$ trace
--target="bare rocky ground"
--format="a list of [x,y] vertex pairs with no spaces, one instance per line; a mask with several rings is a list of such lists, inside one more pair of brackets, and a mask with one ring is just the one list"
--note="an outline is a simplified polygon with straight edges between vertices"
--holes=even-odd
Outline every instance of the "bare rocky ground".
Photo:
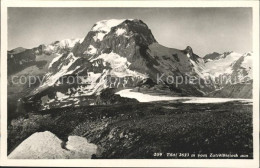
[[[252,105],[240,102],[233,102],[205,104],[185,104],[178,101],[167,101],[163,102],[143,103],[133,103],[113,105],[104,105],[80,107],[71,107],[56,109],[52,109],[44,111],[25,114],[9,122],[8,127],[8,153],[10,153],[27,138],[36,132],[49,131],[54,134],[63,141],[67,142],[69,136],[78,136],[86,138],[88,142],[95,144],[98,148],[95,158],[179,158],[177,157],[167,157],[165,153],[185,153],[208,154],[212,153],[241,154],[248,154],[248,158],[253,158],[252,117]],[[162,156],[154,156],[155,153],[162,153]]]

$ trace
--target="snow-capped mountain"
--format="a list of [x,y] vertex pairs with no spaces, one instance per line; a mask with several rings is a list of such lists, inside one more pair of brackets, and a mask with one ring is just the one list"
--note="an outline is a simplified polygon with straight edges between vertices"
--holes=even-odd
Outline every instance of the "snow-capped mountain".
[[[225,80],[229,80],[232,84],[237,83],[245,82],[252,79],[252,52],[241,54],[233,52],[226,52],[222,54],[218,54],[214,53],[210,55],[206,55],[204,58],[205,62],[205,68],[204,73],[206,73],[212,78],[215,80],[221,78],[228,78]],[[222,84],[225,85],[225,83]]]
[[[70,52],[71,50],[77,42],[80,42],[80,39],[76,39],[72,40],[67,39],[59,42],[57,41],[47,45],[42,44],[37,47],[30,49],[19,47],[15,49],[8,51],[7,59],[8,61],[8,109],[14,113],[18,104],[18,106],[23,105],[22,99],[26,96],[30,95],[35,89],[37,89],[40,84],[40,81],[45,75],[48,71],[50,63],[62,54]],[[23,83],[18,81],[23,77]],[[33,84],[29,86],[29,82],[32,82]],[[39,80],[32,79],[34,77]]]
[[[42,44],[37,47],[31,48],[33,49],[28,49],[21,47],[16,48],[12,50],[8,51],[8,74],[12,74],[17,72],[24,68],[32,65],[36,63],[37,59],[37,55],[38,56],[46,57],[46,55],[51,55],[58,56],[59,54],[63,54],[71,51],[71,50],[75,45],[77,43],[81,43],[83,39],[78,38],[76,39],[67,39],[59,41],[56,41],[46,45]],[[40,59],[44,61],[44,58]]]
[[50,44],[44,45],[43,46],[43,51],[46,53],[51,54],[56,53],[60,54],[64,53],[64,51],[70,50],[74,47],[76,43],[80,43],[84,40],[83,39],[77,38],[75,39],[65,39],[60,41],[56,41]]
[[[114,19],[110,20],[104,20],[96,23],[81,43],[77,43],[71,52],[58,56],[50,63],[48,73],[46,74],[44,83],[38,88],[34,92],[35,97],[46,100],[42,105],[48,109],[51,101],[52,104],[69,101],[77,105],[82,97],[87,96],[99,95],[104,88],[117,88],[134,87],[142,81],[148,78],[157,83],[159,78],[159,83],[167,88],[175,94],[203,96],[207,91],[211,90],[212,86],[208,86],[203,83],[206,76],[203,74],[204,64],[204,60],[192,52],[192,48],[188,46],[186,49],[182,50],[164,47],[156,41],[151,31],[145,23],[140,20],[134,19],[117,20]],[[202,80],[202,84],[192,83],[179,83],[177,88],[174,84],[177,82],[170,81],[169,76],[173,78],[177,76],[189,78],[194,75]],[[61,81],[65,78],[66,79],[70,78],[80,80],[80,85],[79,83],[71,85]]]
[[204,57],[205,63],[205,68],[204,73],[208,74],[210,79],[214,81],[214,85],[216,89],[207,95],[215,97],[236,98],[252,98],[252,82],[253,78],[252,73],[252,52],[241,54],[233,52],[226,52],[222,54],[216,53],[209,54]]
[[[48,45],[41,45],[41,49],[38,53],[52,54],[57,55],[49,62],[47,72],[43,78],[43,83],[38,87],[34,89],[24,102],[34,102],[33,106],[39,109],[57,108],[68,106],[76,106],[97,104],[97,99],[107,87],[115,89],[141,87],[145,86],[154,91],[159,90],[165,90],[177,96],[206,96],[207,94],[224,87],[224,85],[214,84],[215,77],[225,74],[232,77],[232,80],[237,77],[241,80],[249,76],[252,80],[251,69],[251,52],[243,55],[231,52],[221,54],[215,53],[206,55],[203,59],[194,53],[192,48],[188,46],[183,50],[165,47],[159,44],[156,40],[148,26],[143,21],[136,19],[112,19],[96,22],[84,39],[65,40],[54,42]],[[192,81],[195,77],[197,81]]]

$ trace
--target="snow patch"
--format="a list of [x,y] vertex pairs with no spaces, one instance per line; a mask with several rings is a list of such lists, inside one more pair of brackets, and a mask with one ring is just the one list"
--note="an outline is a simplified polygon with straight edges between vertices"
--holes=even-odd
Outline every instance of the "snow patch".
[[241,62],[241,67],[245,68],[246,72],[248,73],[247,76],[248,77],[251,79],[253,78],[252,68],[253,62],[252,57],[252,53],[246,53],[243,55],[244,59],[242,63]]
[[56,53],[60,50],[58,49],[66,49],[66,48],[70,49],[74,47],[76,43],[80,43],[85,39],[79,38],[75,38],[77,39],[66,39],[59,41],[54,42],[50,44],[44,45],[47,47],[43,50],[46,52],[51,53]]
[[127,67],[129,67],[131,63],[127,61],[128,60],[124,57],[121,57],[121,56],[117,54],[112,52],[113,53],[106,54],[102,54],[97,57],[89,61],[92,62],[96,60],[100,59],[104,60],[103,61],[104,66],[106,66],[106,63],[109,63],[112,69],[110,72],[111,75],[114,75],[118,77],[133,76],[138,76],[142,78],[147,78],[147,75],[131,70]]
[[127,60],[126,58],[122,57],[117,54],[112,52],[113,53],[106,54],[102,54],[100,55],[96,58],[91,60],[92,63],[94,60],[101,59],[106,62],[110,63],[111,67],[111,68],[116,69],[114,68],[125,67],[130,64]]
[[85,38],[80,38],[79,41],[79,43],[82,43],[83,42]]
[[93,31],[97,32],[95,36],[92,38],[96,41],[98,40],[102,41],[105,35],[109,33],[111,30],[111,28],[117,26],[126,20],[128,19],[111,19],[109,20],[104,20],[97,22],[93,28],[90,30]]
[[203,64],[198,64],[194,62],[194,61],[190,59],[190,61],[193,66],[194,71],[198,74],[200,78],[205,79],[207,75],[208,74],[204,74],[204,66],[201,65]]
[[230,69],[232,63],[237,60],[243,55],[238,53],[233,52],[228,55],[225,56],[223,53],[218,60],[210,61],[206,63],[205,64],[205,71],[203,72],[211,74],[214,77],[218,77],[219,75],[227,73],[230,74],[233,72],[232,69]]
[[[78,91],[74,96],[76,97],[81,96],[87,96],[95,94],[99,94],[99,93],[103,88],[107,88],[106,81],[106,77],[108,73],[108,70],[104,70],[104,71],[105,72],[101,73],[88,72],[88,76],[86,77],[79,77],[81,80],[82,84],[88,84],[85,86],[80,86],[78,89],[79,93]],[[98,81],[100,82],[97,82]]]
[[174,97],[162,96],[157,96],[146,94],[145,94],[138,92],[132,92],[132,89],[125,89],[120,91],[116,93],[114,93],[120,95],[121,97],[132,98],[136,99],[140,102],[145,102],[160,101],[171,100],[175,100],[179,99],[178,97]]
[[56,94],[57,98],[61,100],[62,99],[68,98],[70,96],[67,96],[67,95],[60,92],[56,92]]
[[132,89],[124,89],[126,90],[122,90],[114,94],[117,94],[121,96],[121,97],[132,98],[136,99],[140,102],[145,102],[162,101],[179,100],[183,100],[184,102],[182,103],[220,103],[232,101],[238,101],[247,102],[249,103],[253,101],[250,99],[239,99],[221,98],[214,98],[196,97],[181,97],[163,96],[158,96],[146,94],[138,92],[133,92]]
[[247,54],[245,54],[244,57],[244,59],[241,65],[243,67],[248,70],[251,69],[253,63],[252,62],[252,56]]
[[61,40],[58,44],[58,46],[62,48],[66,48],[66,47],[70,48],[74,47],[76,43],[80,42],[82,39],[78,38],[76,39],[69,39]]
[[[61,64],[60,67],[62,68],[57,72],[55,74],[49,73],[46,74],[46,82],[42,85],[39,87],[43,87],[47,85],[47,86],[51,86],[56,83],[57,80],[61,77],[65,75],[73,73],[73,71],[70,71],[68,72],[69,67],[78,59],[80,58],[78,57],[76,57],[72,54],[74,53],[69,53],[66,59],[66,60],[70,60],[69,61],[66,65]],[[75,68],[74,72],[76,70]]]
[[126,20],[127,19],[112,19],[108,20],[104,20],[97,22],[95,26],[92,29],[92,31],[101,31],[108,32],[112,29],[111,28],[116,26],[120,24]]
[[59,55],[55,57],[49,65],[49,68],[51,68],[53,64],[54,63],[58,61],[63,55],[61,54],[56,54]]
[[122,28],[118,28],[116,31],[117,36],[123,35],[125,32],[126,34],[126,30]]

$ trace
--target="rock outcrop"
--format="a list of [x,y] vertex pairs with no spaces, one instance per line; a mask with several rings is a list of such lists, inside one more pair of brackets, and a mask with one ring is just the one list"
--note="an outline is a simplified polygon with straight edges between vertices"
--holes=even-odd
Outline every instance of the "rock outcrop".
[[48,131],[44,131],[46,132],[37,132],[32,135],[25,140],[13,151],[9,154],[8,158],[11,159],[89,159],[93,156],[92,155],[96,154],[97,148],[98,147],[94,144],[88,143],[86,139],[82,137],[76,136],[70,136],[68,137],[68,141],[65,143],[52,133]]

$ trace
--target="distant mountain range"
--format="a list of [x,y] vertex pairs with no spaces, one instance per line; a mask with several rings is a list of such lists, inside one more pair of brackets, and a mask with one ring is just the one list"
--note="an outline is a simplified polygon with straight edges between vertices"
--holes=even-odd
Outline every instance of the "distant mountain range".
[[[118,97],[113,97],[108,88],[112,88],[116,91],[125,88],[135,88],[140,89],[145,88],[153,92],[162,92],[177,96],[196,96],[200,97],[204,96],[219,97],[246,98],[252,98],[252,52],[241,54],[233,52],[226,52],[221,54],[215,52],[202,57],[195,54],[190,46],[183,49],[168,48],[158,43],[149,28],[142,20],[134,19],[125,19],[119,20],[113,19],[100,21],[95,24],[84,39],[68,39],[54,42],[48,45],[43,45],[30,49],[26,49],[21,47],[8,51],[8,94],[12,104],[18,103],[21,106],[28,108],[44,110],[45,109],[72,106],[91,105],[101,103],[102,95],[106,97],[106,102],[115,103],[125,102]],[[13,76],[31,76],[38,76],[43,82],[36,82],[33,86],[28,87],[28,80],[26,84],[14,84],[11,80]],[[224,82],[218,82],[223,77],[225,77]],[[76,83],[69,82],[69,80],[80,81]],[[193,81],[194,77],[199,82]],[[185,79],[183,82],[176,80]],[[110,98],[115,101],[107,101]]]

